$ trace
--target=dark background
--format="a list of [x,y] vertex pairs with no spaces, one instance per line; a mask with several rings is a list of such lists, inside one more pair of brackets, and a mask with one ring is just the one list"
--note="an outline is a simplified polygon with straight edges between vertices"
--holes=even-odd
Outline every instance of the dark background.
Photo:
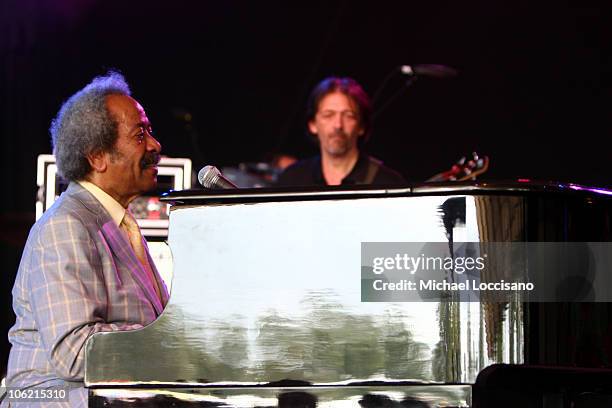
[[[144,106],[167,156],[192,158],[196,170],[205,164],[221,166],[266,159],[270,154],[284,152],[303,158],[317,151],[304,134],[304,106],[311,87],[328,75],[352,76],[372,95],[387,75],[400,64],[436,63],[455,67],[461,74],[453,80],[419,79],[377,117],[368,150],[413,181],[421,181],[447,168],[462,155],[474,150],[491,157],[491,168],[482,178],[491,180],[522,177],[612,186],[608,165],[612,157],[605,141],[610,135],[610,61],[611,19],[600,3],[580,1],[448,1],[426,2],[402,1],[372,2],[328,1],[323,2],[225,1],[5,0],[0,3],[0,168],[4,193],[0,208],[0,258],[2,262],[2,333],[12,325],[10,290],[28,229],[34,221],[36,156],[51,151],[47,127],[64,100],[109,67],[121,70],[127,78],[134,95]],[[393,76],[382,94],[381,104],[405,84],[406,77]],[[0,369],[4,369],[7,344],[0,340]],[[188,111],[193,117],[190,130],[181,118]]]

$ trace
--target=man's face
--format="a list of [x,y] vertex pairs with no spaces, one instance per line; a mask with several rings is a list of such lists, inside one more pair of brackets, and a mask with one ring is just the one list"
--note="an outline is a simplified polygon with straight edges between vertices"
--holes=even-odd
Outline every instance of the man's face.
[[117,123],[117,130],[118,134],[113,151],[107,153],[107,169],[103,176],[105,185],[112,191],[106,191],[116,197],[120,198],[119,202],[123,204],[130,201],[137,196],[156,187],[157,183],[157,165],[160,157],[161,145],[152,135],[151,125],[141,105],[131,97],[123,95],[109,95],[107,99],[107,106],[111,115]]
[[308,123],[309,130],[318,137],[322,154],[326,154],[334,157],[341,157],[354,150],[357,150],[357,141],[359,137],[363,135],[364,131],[361,125],[357,109],[354,102],[344,94],[340,92],[332,92],[323,97],[319,103],[317,112],[313,120]]

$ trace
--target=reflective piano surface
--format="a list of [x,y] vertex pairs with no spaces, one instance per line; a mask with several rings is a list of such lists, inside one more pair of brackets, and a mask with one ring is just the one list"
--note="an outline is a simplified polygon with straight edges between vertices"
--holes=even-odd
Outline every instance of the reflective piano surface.
[[[172,203],[168,242],[175,261],[171,298],[163,314],[152,324],[138,331],[95,334],[86,345],[86,386],[90,388],[91,406],[120,406],[127,401],[179,401],[204,406],[281,406],[292,398],[302,402],[283,406],[388,406],[379,401],[410,406],[469,406],[471,386],[482,369],[495,363],[584,364],[587,352],[558,340],[575,329],[581,319],[566,316],[575,305],[460,302],[369,303],[361,301],[360,258],[361,242],[443,242],[610,241],[612,198],[606,190],[597,191],[566,184],[502,184],[470,183],[423,185],[392,189],[374,188],[299,190],[182,191],[170,194],[164,199]],[[591,304],[591,312],[610,315],[609,304]],[[602,342],[607,333],[599,333]]]

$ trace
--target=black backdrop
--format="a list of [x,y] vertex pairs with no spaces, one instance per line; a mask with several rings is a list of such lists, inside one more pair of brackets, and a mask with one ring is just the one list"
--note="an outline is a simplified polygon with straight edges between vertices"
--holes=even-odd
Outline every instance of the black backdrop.
[[[354,76],[372,94],[391,70],[401,64],[438,63],[458,68],[460,75],[452,80],[420,79],[376,118],[370,151],[414,182],[445,169],[462,154],[474,150],[492,157],[487,179],[526,178],[612,185],[606,166],[612,158],[604,139],[610,134],[609,94],[611,19],[600,3],[584,1],[448,1],[426,2],[402,1],[354,2],[343,0],[317,2],[231,1],[3,0],[0,4],[0,144],[3,195],[0,214],[4,328],[12,324],[9,292],[27,231],[34,219],[36,155],[50,152],[47,129],[61,102],[107,68],[121,69],[151,119],[167,156],[192,158],[195,170],[207,163],[221,166],[265,159],[270,153],[285,152],[302,158],[316,151],[304,135],[303,111],[307,95],[314,84],[328,75]],[[391,79],[381,102],[403,86],[405,79],[398,75]],[[188,111],[192,115],[191,130],[180,119]],[[6,353],[0,350],[0,369]]]

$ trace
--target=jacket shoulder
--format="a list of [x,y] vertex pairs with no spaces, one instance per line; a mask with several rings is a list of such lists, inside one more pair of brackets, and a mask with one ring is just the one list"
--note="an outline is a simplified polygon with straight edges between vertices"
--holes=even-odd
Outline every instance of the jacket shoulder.
[[68,190],[65,191],[32,227],[30,234],[46,234],[57,231],[69,226],[71,229],[80,228],[87,230],[95,229],[99,228],[106,219],[110,217],[103,207],[92,195],[79,185],[74,186],[72,182]]

